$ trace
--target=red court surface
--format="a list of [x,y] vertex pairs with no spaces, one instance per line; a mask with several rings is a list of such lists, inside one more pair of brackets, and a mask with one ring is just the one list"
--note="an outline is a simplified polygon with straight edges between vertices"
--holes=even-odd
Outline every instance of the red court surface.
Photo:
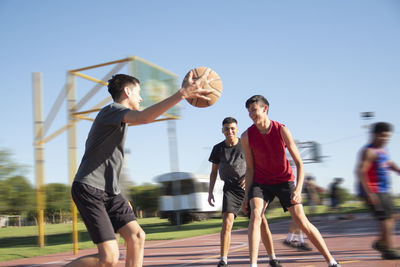
[[[379,253],[371,248],[371,244],[377,233],[377,223],[367,214],[355,215],[353,220],[340,220],[326,217],[318,220],[314,219],[312,221],[322,234],[332,254],[343,266],[387,266],[400,267],[400,260],[381,260]],[[216,266],[219,259],[219,234],[213,234],[178,240],[156,241],[146,241],[144,266],[163,267],[204,266],[202,267]],[[314,249],[309,252],[298,251],[292,248],[287,247],[282,244],[287,232],[291,221],[286,221],[270,224],[277,256],[283,266],[297,266],[308,267],[327,266],[322,256]],[[26,267],[35,266],[57,267],[62,266],[77,257],[69,252],[33,258],[16,260],[0,263],[0,266]],[[229,266],[249,266],[249,258],[247,238],[247,229],[233,231],[229,256]],[[261,244],[260,249],[258,266],[268,266],[266,253],[264,248]],[[95,249],[80,251],[78,257],[90,254],[96,253]],[[397,226],[395,239],[398,249],[400,246],[399,229]],[[118,267],[124,266],[125,262],[121,257]],[[125,255],[125,250],[121,246],[121,255]]]

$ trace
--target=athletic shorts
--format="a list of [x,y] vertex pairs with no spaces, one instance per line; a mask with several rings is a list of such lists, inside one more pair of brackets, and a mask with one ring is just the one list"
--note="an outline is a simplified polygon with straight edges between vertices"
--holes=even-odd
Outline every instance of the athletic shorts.
[[249,192],[249,200],[256,197],[261,198],[268,203],[270,203],[274,200],[275,196],[278,197],[282,207],[285,212],[287,211],[289,207],[294,206],[291,202],[291,196],[293,191],[294,193],[295,187],[294,182],[286,182],[278,184],[268,185],[253,183],[250,191]]
[[113,195],[109,194],[104,191],[82,183],[74,182],[71,191],[73,199],[85,224],[91,238],[95,244],[101,243],[110,240],[116,240],[115,233],[123,226],[132,221],[136,220],[134,213],[128,201],[119,194],[117,195]]
[[375,206],[372,204],[370,202],[367,198],[363,198],[372,213],[377,219],[378,220],[385,220],[391,218],[395,211],[393,206],[392,197],[389,193],[378,193],[376,194],[379,199],[381,206]]
[[239,186],[235,186],[225,185],[223,191],[224,192],[223,196],[223,200],[222,213],[226,212],[233,213],[235,217],[236,218],[239,211],[240,211],[245,194],[245,191],[241,188]]

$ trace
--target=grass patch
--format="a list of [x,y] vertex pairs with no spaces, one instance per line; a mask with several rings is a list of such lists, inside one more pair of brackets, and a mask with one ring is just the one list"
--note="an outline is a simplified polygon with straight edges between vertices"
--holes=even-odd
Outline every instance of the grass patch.
[[[37,227],[33,226],[0,228],[0,262],[14,259],[31,257],[69,251],[72,251],[72,224],[47,224],[45,227],[45,248],[39,248],[37,239],[38,231]],[[207,220],[178,226],[170,224],[167,219],[153,218],[143,218],[137,220],[146,233],[146,240],[166,240],[186,238],[190,237],[216,233],[220,232],[222,222],[221,218]],[[84,249],[96,247],[91,240],[83,223],[78,223],[79,249]],[[267,211],[268,222],[272,222],[289,217],[289,214],[283,212],[282,208],[275,208]],[[343,205],[342,212],[366,212],[361,203],[350,203]],[[248,219],[242,216],[238,216],[235,221],[233,229],[238,229],[247,228],[248,224]],[[318,206],[315,215],[327,214],[329,208],[325,206]],[[118,241],[123,245],[123,238]],[[306,214],[309,209],[305,207]]]

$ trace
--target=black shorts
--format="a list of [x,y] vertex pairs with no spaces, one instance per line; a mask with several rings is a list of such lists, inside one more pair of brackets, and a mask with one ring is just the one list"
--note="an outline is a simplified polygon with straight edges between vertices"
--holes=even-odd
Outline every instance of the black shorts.
[[383,220],[390,219],[395,212],[393,204],[392,197],[389,193],[378,193],[376,194],[379,199],[381,206],[375,206],[372,204],[370,202],[367,198],[364,198],[364,200],[371,211],[377,219],[378,220]]
[[131,221],[137,220],[134,213],[127,200],[123,198],[121,194],[115,195],[108,194],[104,191],[82,183],[74,182],[71,191],[73,199],[85,224],[91,238],[95,244],[101,243],[110,240],[116,239],[115,234],[119,229]]
[[226,212],[233,213],[235,217],[236,218],[239,211],[240,211],[243,200],[244,200],[245,192],[241,187],[233,185],[225,185],[223,191],[224,192],[223,199],[222,213]]
[[275,196],[278,198],[285,213],[289,207],[294,206],[291,202],[291,197],[292,193],[295,189],[294,182],[285,182],[278,184],[268,185],[253,183],[250,191],[249,192],[249,200],[255,197],[261,198],[268,203],[270,203],[274,200]]

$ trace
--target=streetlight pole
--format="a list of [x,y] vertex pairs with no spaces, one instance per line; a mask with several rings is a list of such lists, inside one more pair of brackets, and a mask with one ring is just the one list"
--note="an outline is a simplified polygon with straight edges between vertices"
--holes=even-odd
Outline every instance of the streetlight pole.
[[369,129],[369,125],[371,124],[367,123],[375,117],[375,116],[374,112],[361,112],[360,117],[361,115],[361,119],[365,121],[365,123],[362,127],[362,128],[366,128],[367,130]]

